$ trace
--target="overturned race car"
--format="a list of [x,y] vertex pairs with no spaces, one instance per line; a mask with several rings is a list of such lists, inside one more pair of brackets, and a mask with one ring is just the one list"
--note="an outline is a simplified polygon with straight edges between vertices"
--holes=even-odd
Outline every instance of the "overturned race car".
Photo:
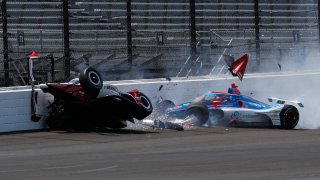
[[270,105],[259,101],[244,95],[239,95],[222,92],[208,92],[199,97],[195,98],[192,102],[188,102],[176,105],[170,100],[164,100],[158,103],[157,108],[160,114],[164,114],[162,120],[154,120],[154,126],[156,127],[180,130],[187,127],[196,126],[215,126],[219,125],[237,127],[276,127],[286,129],[292,129],[299,123],[299,112],[297,107],[302,108],[303,104],[296,101],[291,101],[275,98],[268,98],[269,102],[277,102]]
[[127,126],[127,121],[134,122],[134,119],[142,120],[153,112],[153,107],[148,97],[143,93],[136,89],[126,92],[119,91],[117,87],[109,84],[104,84],[99,73],[93,68],[90,67],[85,69],[80,73],[79,78],[74,79],[67,83],[51,83],[41,84],[40,88],[43,92],[52,94],[54,99],[47,108],[49,109],[49,116],[46,118],[49,129],[68,130],[86,129],[97,128],[123,128]]

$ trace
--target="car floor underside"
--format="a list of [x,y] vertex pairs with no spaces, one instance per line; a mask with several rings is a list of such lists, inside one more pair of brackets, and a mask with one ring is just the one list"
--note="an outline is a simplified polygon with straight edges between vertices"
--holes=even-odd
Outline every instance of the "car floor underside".
[[139,105],[133,103],[126,99],[119,96],[108,96],[97,99],[95,99],[79,102],[75,101],[69,102],[64,105],[64,109],[58,112],[51,116],[51,126],[53,122],[53,128],[82,128],[100,127],[121,128],[126,127],[126,120],[131,120],[135,117],[138,112],[138,116],[141,109],[140,109]]

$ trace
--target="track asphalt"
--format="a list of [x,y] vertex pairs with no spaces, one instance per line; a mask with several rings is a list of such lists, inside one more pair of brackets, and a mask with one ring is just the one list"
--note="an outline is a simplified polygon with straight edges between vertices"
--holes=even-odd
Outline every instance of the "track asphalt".
[[320,179],[320,130],[296,130],[236,128],[215,127],[217,128],[200,128],[183,131],[145,129],[141,130],[106,130],[95,132],[76,132],[48,131],[4,134],[0,135],[0,179],[30,179],[35,180],[42,179],[122,179],[138,180],[151,179],[181,179],[185,180],[204,179],[313,179]]

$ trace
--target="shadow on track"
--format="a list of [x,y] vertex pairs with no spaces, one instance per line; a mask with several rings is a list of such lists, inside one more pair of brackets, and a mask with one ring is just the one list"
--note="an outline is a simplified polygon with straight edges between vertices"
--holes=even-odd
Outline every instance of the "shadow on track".
[[64,134],[73,133],[94,133],[103,135],[106,134],[149,134],[158,133],[160,132],[144,130],[130,129],[114,129],[104,128],[106,129],[100,128],[92,128],[94,129],[90,129],[72,130],[63,130],[59,131],[55,130],[48,130],[46,131],[61,133],[66,133]]
[[90,129],[72,130],[52,130],[48,129],[34,130],[16,131],[8,132],[4,132],[0,133],[0,135],[22,134],[28,133],[47,132],[57,133],[64,134],[90,133],[90,134],[94,133],[102,135],[121,134],[155,134],[160,132],[150,130],[146,130],[128,129],[108,129],[92,128],[94,129]]

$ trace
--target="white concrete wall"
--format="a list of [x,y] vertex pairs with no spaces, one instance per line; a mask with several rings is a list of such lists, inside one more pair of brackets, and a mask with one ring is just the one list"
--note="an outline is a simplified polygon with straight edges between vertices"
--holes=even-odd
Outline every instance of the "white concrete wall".
[[42,129],[44,126],[44,121],[35,122],[31,121],[30,116],[31,118],[31,91],[26,89],[27,90],[18,90],[0,91],[0,132],[22,131],[25,130],[33,130]]
[[[205,92],[212,91],[226,91],[232,81],[235,81],[239,86],[240,91],[244,94],[248,95],[265,102],[267,98],[272,96],[289,99],[304,101],[307,100],[308,104],[305,106],[311,105],[319,100],[318,94],[319,94],[318,86],[320,78],[320,72],[306,72],[302,73],[265,74],[254,74],[246,76],[242,82],[235,78],[230,77],[226,78],[215,78],[203,77],[196,79],[176,79],[169,81],[163,79],[153,80],[120,81],[116,82],[107,82],[115,85],[122,91],[128,91],[134,89],[138,89],[150,97],[151,101],[154,102],[160,97],[172,100],[176,103],[180,103],[191,100],[195,97],[200,95]],[[38,122],[31,121],[31,87],[25,87],[14,90],[2,88],[0,91],[0,132],[5,132],[44,129],[46,125],[43,119]],[[41,114],[47,114],[46,106],[50,105],[48,101],[52,101],[52,96],[47,93],[45,94],[38,90],[39,94],[38,99],[38,109]],[[159,90],[161,85],[163,86],[161,90]]]
[[[214,79],[210,78],[192,79],[165,81],[157,81],[141,83],[142,82],[133,82],[129,83],[115,82],[114,83],[120,90],[127,91],[132,88],[136,88],[142,91],[147,95],[154,100],[161,96],[165,99],[170,99],[177,103],[181,103],[192,99],[197,96],[209,91],[221,91],[226,92],[229,87],[231,82],[236,82],[242,94],[244,94],[266,102],[267,98],[273,96],[289,99],[292,98],[297,100],[301,99],[302,100],[309,94],[313,94],[313,97],[317,96],[320,82],[320,72],[305,72],[301,73],[289,73],[267,74],[253,74],[246,76],[244,80],[241,82],[236,78],[229,77],[227,78],[218,78]],[[164,86],[160,92],[159,88],[162,84]]]

